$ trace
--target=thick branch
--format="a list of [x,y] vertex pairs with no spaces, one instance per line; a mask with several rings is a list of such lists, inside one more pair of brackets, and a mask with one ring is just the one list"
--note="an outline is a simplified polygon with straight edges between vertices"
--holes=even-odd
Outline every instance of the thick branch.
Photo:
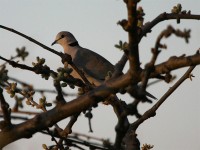
[[199,54],[195,54],[195,55],[184,57],[181,56],[179,57],[174,56],[168,59],[170,60],[167,61],[162,63],[155,66],[155,70],[151,75],[151,77],[154,77],[160,74],[162,74],[169,73],[169,72],[180,68],[189,66],[193,65],[197,65],[200,64],[200,56]]
[[5,121],[1,122],[0,127],[1,130],[3,130],[11,126],[11,116],[10,118],[11,110],[10,111],[9,106],[7,102],[5,100],[3,94],[3,90],[4,89],[0,88],[0,104],[2,111],[4,120]]
[[126,106],[125,102],[121,101],[117,98],[113,99],[110,103],[111,104],[118,119],[118,122],[115,128],[116,134],[115,142],[114,145],[114,149],[118,150],[119,149],[121,148],[122,140],[124,137],[128,129],[129,125],[129,121],[127,117],[127,115],[125,111],[125,104]]
[[35,133],[55,124],[56,123],[61,120],[68,117],[87,109],[99,102],[110,95],[112,93],[113,93],[117,92],[119,88],[124,87],[125,87],[130,83],[131,77],[129,73],[127,73],[119,78],[111,80],[105,83],[91,91],[89,93],[82,96],[65,104],[61,105],[57,105],[54,109],[51,110],[38,115],[32,119],[29,120],[23,123],[19,124],[15,126],[11,129],[6,131],[0,132],[0,137],[1,141],[0,144],[0,148],[2,148],[6,145],[21,138],[29,138]]
[[129,25],[128,36],[129,40],[128,42],[129,46],[128,51],[128,58],[130,62],[130,70],[132,74],[136,77],[138,75],[136,75],[140,67],[139,53],[138,46],[138,42],[137,25],[137,0],[128,0],[127,4],[128,16],[128,27]]

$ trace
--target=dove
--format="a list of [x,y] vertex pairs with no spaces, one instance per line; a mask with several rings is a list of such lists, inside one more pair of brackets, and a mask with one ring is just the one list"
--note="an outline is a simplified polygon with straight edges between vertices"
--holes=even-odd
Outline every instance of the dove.
[[[55,40],[52,44],[52,45],[56,44],[60,44],[63,48],[65,53],[71,55],[73,63],[75,64],[78,69],[83,71],[86,77],[90,82],[91,83],[97,86],[101,84],[105,79],[106,75],[107,77],[108,72],[114,72],[114,66],[106,59],[100,55],[88,49],[81,47],[76,39],[71,32],[63,31],[58,33]],[[74,70],[71,74],[73,77],[81,79],[81,78],[77,72],[75,71]]]
[[[73,63],[75,64],[78,69],[83,71],[85,76],[89,81],[91,83],[95,85],[95,86],[99,86],[101,84],[105,81],[105,77],[107,76],[108,72],[114,72],[115,69],[113,65],[106,59],[100,55],[88,49],[81,47],[76,39],[73,34],[67,31],[62,31],[58,33],[55,40],[55,41],[50,45],[59,44],[63,47],[64,51],[64,53],[71,55]],[[73,70],[71,74],[74,78],[82,79],[78,73],[74,70]],[[145,91],[145,95],[150,97],[154,99],[156,99],[154,96],[149,93]]]

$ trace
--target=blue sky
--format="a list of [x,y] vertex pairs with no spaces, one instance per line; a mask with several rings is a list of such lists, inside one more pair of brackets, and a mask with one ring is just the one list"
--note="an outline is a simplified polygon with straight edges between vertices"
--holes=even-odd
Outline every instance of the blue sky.
[[[61,0],[57,1],[49,0],[45,0],[41,1],[37,0],[20,0],[16,1],[6,0],[0,0],[0,24],[13,28],[43,43],[48,46],[53,42],[57,33],[61,31],[69,31],[73,33],[79,42],[79,44],[100,54],[114,64],[115,64],[122,54],[122,52],[114,48],[114,44],[118,43],[118,40],[127,41],[127,33],[122,30],[116,23],[120,20],[126,18],[126,6],[121,0],[87,0],[83,1],[79,0]],[[199,103],[200,92],[199,94],[200,73],[198,66],[193,73],[195,77],[192,82],[188,80],[176,91],[169,98],[158,110],[156,117],[150,119],[141,125],[138,130],[138,134],[141,144],[146,143],[155,145],[154,150],[175,150],[180,149],[184,150],[191,149],[196,150],[200,149],[199,138],[200,140],[200,116]],[[184,53],[192,55],[199,48],[200,22],[196,21],[181,21],[181,24],[176,25],[176,21],[164,21],[153,29],[151,34],[142,40],[140,46],[140,52],[142,64],[146,64],[151,56],[150,50],[154,45],[157,35],[170,24],[177,28],[183,29],[188,28],[192,29],[190,42],[187,46],[184,41],[173,36],[169,39],[162,41],[168,44],[168,49],[163,51],[158,59],[158,63],[167,60],[168,57],[174,55],[179,56]],[[1,55],[7,58],[14,53],[16,47],[20,47],[25,46],[30,53],[29,59],[25,63],[29,65],[34,61],[36,56],[45,57],[48,65],[55,69],[62,65],[60,59],[56,56],[27,40],[7,31],[0,29],[0,43]],[[195,0],[190,1],[186,0],[173,1],[161,0],[163,1],[147,0],[143,0],[139,5],[143,7],[146,13],[145,22],[150,21],[163,11],[170,12],[172,7],[178,3],[182,3],[183,9],[190,10],[195,14],[200,14],[199,8],[200,2]],[[94,135],[98,137],[110,138],[113,142],[114,138],[114,127],[116,123],[116,118],[112,111],[112,107],[100,105],[100,108],[95,109],[93,123]],[[14,148],[25,149],[41,149],[41,144],[45,143],[49,144],[50,138],[44,137],[36,133],[31,140],[20,140],[8,146],[5,150]],[[33,83],[36,87],[43,88],[53,88],[52,81],[46,82],[37,75],[33,75],[27,71],[23,71],[16,69],[11,69],[10,76],[14,76],[20,79],[26,79],[27,82]],[[160,85],[156,85],[148,89],[156,97],[160,98],[164,92],[173,85],[162,82]],[[74,130],[88,134],[88,129],[87,120],[82,116],[74,126]],[[145,104],[139,106],[141,114],[153,105]],[[184,73],[185,69],[181,69],[175,72],[179,78]],[[119,96],[124,100],[131,102],[130,96]],[[51,47],[62,52],[62,48],[58,45]],[[52,94],[47,97],[51,99]],[[130,118],[133,122],[135,118]],[[62,121],[61,126],[65,125]]]

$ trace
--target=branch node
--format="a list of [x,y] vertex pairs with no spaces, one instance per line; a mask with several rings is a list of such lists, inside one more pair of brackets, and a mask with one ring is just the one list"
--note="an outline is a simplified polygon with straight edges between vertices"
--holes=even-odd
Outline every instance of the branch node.
[[117,25],[121,25],[121,26],[125,31],[129,31],[130,29],[130,27],[127,20],[125,19],[122,20],[117,22]]

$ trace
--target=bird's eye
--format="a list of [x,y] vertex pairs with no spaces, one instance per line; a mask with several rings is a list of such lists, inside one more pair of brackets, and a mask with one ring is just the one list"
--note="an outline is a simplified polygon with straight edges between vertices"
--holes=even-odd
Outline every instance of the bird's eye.
[[61,38],[64,38],[64,35],[61,35]]

